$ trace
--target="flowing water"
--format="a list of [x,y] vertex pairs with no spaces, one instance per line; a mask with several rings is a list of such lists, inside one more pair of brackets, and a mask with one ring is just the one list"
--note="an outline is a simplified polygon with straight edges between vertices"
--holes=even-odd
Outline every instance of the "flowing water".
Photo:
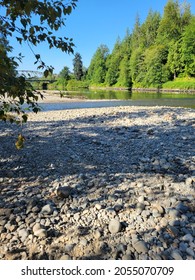
[[64,95],[70,97],[79,97],[81,100],[73,102],[69,101],[64,102],[62,97],[62,102],[58,103],[49,103],[41,104],[41,106],[44,111],[57,110],[73,109],[84,108],[98,108],[102,107],[125,106],[161,106],[182,107],[191,108],[195,109],[195,94],[179,93],[172,93],[140,92],[118,91],[113,91],[103,90],[91,91],[88,90],[84,91],[78,91],[64,92]]

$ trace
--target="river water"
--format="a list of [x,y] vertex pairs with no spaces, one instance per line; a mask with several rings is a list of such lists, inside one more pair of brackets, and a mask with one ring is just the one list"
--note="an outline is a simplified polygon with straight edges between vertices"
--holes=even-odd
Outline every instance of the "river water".
[[191,108],[195,109],[195,94],[179,93],[157,93],[141,92],[115,91],[107,91],[100,90],[96,91],[84,91],[66,92],[65,95],[71,97],[80,97],[82,100],[72,102],[72,101],[68,102],[64,102],[62,97],[62,102],[54,103],[47,103],[41,104],[43,111],[60,110],[72,109],[87,108],[94,108],[124,106],[163,106],[180,107]]

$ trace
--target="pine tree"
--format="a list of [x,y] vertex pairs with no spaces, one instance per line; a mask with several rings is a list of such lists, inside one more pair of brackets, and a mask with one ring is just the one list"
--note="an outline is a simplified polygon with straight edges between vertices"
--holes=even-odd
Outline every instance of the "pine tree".
[[117,83],[118,77],[119,77],[119,73],[120,69],[119,68],[122,57],[121,46],[120,38],[118,38],[116,42],[113,50],[111,54],[107,60],[107,65],[108,71],[107,69],[106,77],[105,81],[107,85],[111,86]]
[[106,62],[109,52],[109,50],[107,46],[105,45],[101,45],[97,50],[92,58],[90,65],[88,69],[87,79],[92,83],[90,84],[101,84],[105,82],[106,73],[107,71]]
[[187,26],[186,27],[182,35],[181,52],[182,57],[182,61],[184,64],[184,71],[187,76],[190,76],[195,77],[195,16],[193,16],[191,20],[189,25]]
[[78,53],[76,53],[74,58],[73,61],[73,69],[74,75],[76,80],[80,81],[82,79],[83,75],[83,67],[82,58],[80,54]]

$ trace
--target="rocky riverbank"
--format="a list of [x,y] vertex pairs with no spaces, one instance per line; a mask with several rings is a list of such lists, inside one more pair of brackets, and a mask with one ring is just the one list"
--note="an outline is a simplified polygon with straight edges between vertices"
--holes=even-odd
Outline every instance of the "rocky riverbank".
[[[158,260],[171,259],[184,260],[195,259],[195,156],[194,143],[195,111],[190,109],[159,107],[117,107],[113,108],[89,109],[43,112],[36,115],[30,114],[29,122],[20,128],[14,125],[0,123],[0,198],[0,259],[115,259]],[[17,134],[22,132],[26,139],[24,149],[17,151],[14,145]]]

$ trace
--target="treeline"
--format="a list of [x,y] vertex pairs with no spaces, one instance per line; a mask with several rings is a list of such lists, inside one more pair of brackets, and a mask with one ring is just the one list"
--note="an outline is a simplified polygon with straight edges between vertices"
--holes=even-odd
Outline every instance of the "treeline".
[[99,46],[92,58],[88,69],[83,67],[81,55],[77,53],[73,61],[73,72],[72,74],[66,66],[59,75],[58,81],[50,87],[78,87],[96,86],[113,87],[124,87],[161,88],[168,82],[184,79],[186,85],[186,78],[188,78],[188,84],[186,86],[195,88],[195,83],[193,78],[195,78],[195,16],[191,14],[190,5],[185,2],[181,3],[178,1],[168,0],[162,17],[159,12],[150,10],[146,19],[142,24],[138,15],[131,34],[128,30],[124,39],[117,38],[117,40],[111,53],[106,45]]

